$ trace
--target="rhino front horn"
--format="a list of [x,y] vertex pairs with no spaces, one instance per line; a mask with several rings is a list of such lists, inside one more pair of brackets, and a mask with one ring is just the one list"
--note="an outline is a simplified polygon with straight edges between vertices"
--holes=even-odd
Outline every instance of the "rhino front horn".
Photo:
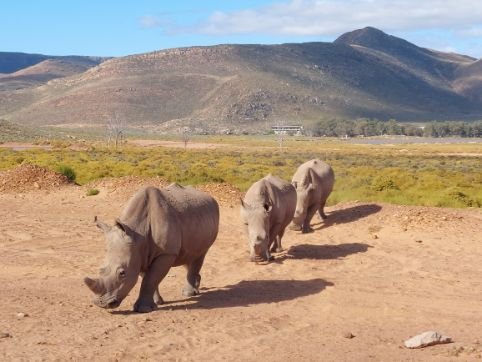
[[91,291],[96,294],[100,294],[100,288],[98,280],[89,278],[90,277],[85,277],[84,280],[84,282]]

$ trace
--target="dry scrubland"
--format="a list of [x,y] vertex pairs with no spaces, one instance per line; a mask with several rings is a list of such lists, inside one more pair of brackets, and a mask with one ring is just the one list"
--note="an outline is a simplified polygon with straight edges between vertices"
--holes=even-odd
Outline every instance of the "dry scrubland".
[[[105,147],[100,144],[70,146],[64,142],[53,142],[53,150],[33,149],[20,152],[0,147],[0,169],[8,169],[25,162],[47,167],[54,170],[67,166],[76,173],[76,182],[82,185],[101,178],[134,175],[144,177],[159,177],[171,182],[194,185],[212,182],[217,183],[228,183],[244,191],[255,181],[271,172],[276,175],[289,180],[299,164],[313,158],[321,158],[334,167],[337,180],[334,191],[329,200],[330,205],[349,200],[370,201],[380,201],[401,204],[454,207],[480,207],[482,203],[482,143],[453,144],[355,145],[332,140],[286,139],[280,151],[276,138],[264,138],[232,137],[203,137],[192,141],[184,151],[181,142],[165,141],[138,142],[123,147],[117,151]],[[169,147],[157,147],[160,143]],[[148,147],[138,147],[139,143]]]
[[[481,313],[482,297],[482,213],[476,205],[481,202],[481,144],[447,145],[360,146],[328,141],[315,142],[287,140],[280,152],[275,139],[213,138],[195,139],[198,147],[172,148],[127,146],[116,152],[97,145],[76,145],[58,144],[51,150],[0,151],[0,260],[0,360],[64,360],[262,361],[469,361],[482,359]],[[180,295],[185,273],[182,268],[173,268],[159,288],[167,303],[148,315],[130,313],[138,289],[138,285],[118,309],[110,312],[91,305],[91,293],[82,283],[82,277],[95,275],[103,259],[103,237],[93,223],[94,214],[111,223],[137,188],[149,184],[161,186],[172,180],[195,184],[213,194],[221,203],[221,220],[219,237],[208,254],[202,273],[201,295],[187,300]],[[313,220],[314,233],[304,234],[289,230],[283,241],[284,251],[269,265],[258,265],[248,262],[247,244],[239,218],[238,199],[251,182],[271,171],[287,179],[301,161],[317,156],[331,163],[338,178],[325,221]],[[452,337],[456,342],[415,351],[402,348],[402,340],[432,328]],[[27,161],[50,168],[74,171],[78,185],[69,184],[66,178],[33,166],[14,167]],[[391,202],[432,205],[449,205],[457,208],[395,205]]]

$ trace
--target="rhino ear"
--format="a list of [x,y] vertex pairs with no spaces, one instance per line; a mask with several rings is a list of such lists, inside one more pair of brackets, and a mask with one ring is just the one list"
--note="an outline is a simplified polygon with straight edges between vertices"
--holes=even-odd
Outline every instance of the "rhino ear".
[[314,187],[312,183],[311,182],[308,186],[308,188],[307,188],[309,191],[314,190]]
[[266,204],[268,203],[264,204],[264,208],[267,213],[269,213],[272,209],[272,205],[270,204]]
[[115,222],[115,226],[122,230],[124,232],[126,232],[126,228],[124,224],[122,224],[122,222],[118,219],[116,219]]
[[106,233],[110,231],[112,227],[102,222],[97,219],[97,216],[95,216],[94,221],[96,222],[96,226],[102,230]]

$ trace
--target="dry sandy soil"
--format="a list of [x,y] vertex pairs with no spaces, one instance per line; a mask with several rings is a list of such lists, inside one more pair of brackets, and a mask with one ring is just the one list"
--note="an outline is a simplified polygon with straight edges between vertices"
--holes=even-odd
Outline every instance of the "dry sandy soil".
[[[247,242],[242,230],[236,196],[220,188],[213,193],[221,199],[221,222],[219,235],[204,264],[201,295],[190,299],[182,298],[181,291],[185,276],[184,268],[174,268],[161,284],[160,291],[167,303],[151,314],[137,314],[130,312],[138,291],[138,285],[116,311],[106,311],[91,305],[92,294],[81,282],[85,275],[95,276],[104,256],[103,236],[93,223],[94,214],[111,223],[141,182],[118,183],[106,181],[95,185],[101,192],[96,196],[86,197],[86,187],[65,186],[49,191],[41,188],[33,191],[0,193],[0,361],[68,360],[247,361],[463,361],[481,360],[482,352],[482,213],[476,209],[447,209],[362,203],[345,203],[327,208],[329,217],[324,223],[314,219],[314,232],[308,235],[289,230],[283,241],[284,251],[269,265],[256,265],[248,261]],[[436,330],[454,338],[454,343],[417,350],[403,348],[403,340],[427,330]]]

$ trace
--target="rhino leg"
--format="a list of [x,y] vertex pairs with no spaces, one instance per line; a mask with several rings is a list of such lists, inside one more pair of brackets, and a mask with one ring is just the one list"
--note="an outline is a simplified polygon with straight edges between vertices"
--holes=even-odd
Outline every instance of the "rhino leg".
[[270,235],[274,235],[274,237],[271,241],[269,247],[271,247],[271,252],[275,252],[279,253],[279,252],[283,251],[281,244],[281,239],[284,233],[284,230],[281,230],[279,223],[270,230]]
[[204,261],[205,255],[204,254],[193,262],[187,266],[187,282],[182,292],[183,295],[188,297],[193,296],[199,294],[199,288],[201,279],[200,272]]
[[308,209],[307,212],[306,217],[303,223],[302,229],[302,233],[308,233],[313,231],[314,230],[310,227],[310,223],[314,215],[319,208],[315,205],[311,205]]
[[323,220],[327,218],[327,216],[324,212],[324,208],[326,203],[326,199],[325,201],[322,201],[319,208],[318,212],[321,219],[323,219]]
[[134,311],[141,313],[150,312],[156,308],[156,304],[154,301],[154,295],[158,294],[158,285],[166,275],[173,264],[175,260],[176,256],[172,255],[161,255],[154,260],[143,278],[139,296],[134,306]]
[[155,304],[158,305],[164,304],[163,298],[161,296],[158,289],[157,287],[154,293],[153,298]]

